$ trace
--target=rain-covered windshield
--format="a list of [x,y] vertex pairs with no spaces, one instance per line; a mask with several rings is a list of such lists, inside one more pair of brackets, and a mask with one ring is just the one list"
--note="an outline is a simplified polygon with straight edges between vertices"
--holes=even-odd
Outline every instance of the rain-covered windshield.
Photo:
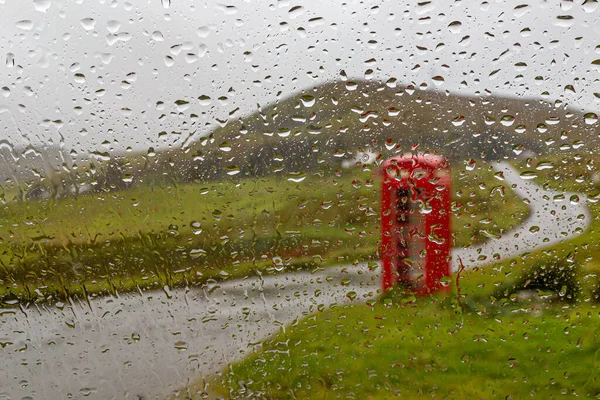
[[325,398],[543,398],[600,396],[600,251],[596,218],[600,190],[598,110],[600,106],[600,12],[597,0],[509,1],[436,0],[411,2],[282,0],[237,2],[176,0],[0,0],[0,399]]

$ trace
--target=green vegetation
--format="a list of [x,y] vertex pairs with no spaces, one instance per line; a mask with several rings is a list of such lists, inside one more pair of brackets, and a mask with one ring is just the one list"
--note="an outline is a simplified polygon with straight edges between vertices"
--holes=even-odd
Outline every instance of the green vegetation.
[[571,155],[536,161],[529,160],[518,166],[524,171],[537,171],[539,182],[558,189],[583,192],[591,198],[592,225],[587,233],[559,245],[485,267],[462,272],[451,294],[416,299],[408,294],[399,292],[391,293],[370,304],[349,304],[310,316],[265,342],[261,350],[223,372],[209,386],[214,393],[228,397],[291,398],[386,398],[397,394],[404,398],[428,397],[471,398],[513,398],[526,397],[543,398],[600,396],[600,227],[600,205],[595,203],[599,187],[596,169],[597,159]]
[[540,305],[519,301],[511,302],[491,314],[480,315],[474,310],[457,311],[456,303],[440,297],[413,299],[396,293],[385,297],[372,306],[361,304],[342,306],[305,318],[286,333],[281,333],[263,345],[263,350],[232,366],[215,380],[214,394],[230,398],[389,398],[396,396],[403,398],[501,398],[514,397],[553,398],[563,394],[584,396],[600,392],[600,375],[597,364],[600,360],[600,344],[598,309],[589,306],[563,309],[558,307],[540,311]]
[[[308,174],[298,183],[280,177],[234,178],[198,183],[160,185],[140,184],[128,189],[46,200],[8,201],[3,205],[0,221],[4,233],[0,239],[0,294],[8,304],[21,300],[47,300],[75,295],[86,296],[155,287],[160,288],[204,282],[208,279],[227,279],[261,273],[270,273],[378,258],[380,183],[370,168],[337,170],[334,175]],[[489,187],[493,174],[484,163],[470,171],[458,165],[454,168],[455,246],[482,241],[519,223],[527,215],[527,208],[508,188],[501,192],[502,182],[496,187]]]

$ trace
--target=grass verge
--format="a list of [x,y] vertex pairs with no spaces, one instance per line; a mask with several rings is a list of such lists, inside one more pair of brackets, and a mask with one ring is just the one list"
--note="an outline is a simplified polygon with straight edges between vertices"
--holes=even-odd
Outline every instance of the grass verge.
[[[200,397],[208,389],[212,395],[235,398],[386,398],[394,396],[405,398],[519,398],[600,397],[600,269],[600,207],[595,201],[598,188],[592,177],[594,160],[580,160],[567,168],[539,169],[539,182],[561,190],[578,190],[589,196],[592,221],[588,232],[561,244],[482,268],[464,271],[452,294],[417,299],[399,292],[389,294],[372,304],[351,304],[327,310],[308,317],[265,342],[262,349],[240,362],[234,363],[205,386],[190,386],[187,393],[191,398]],[[522,170],[536,166],[529,160],[529,165],[519,165]],[[538,161],[560,165],[560,160]]]

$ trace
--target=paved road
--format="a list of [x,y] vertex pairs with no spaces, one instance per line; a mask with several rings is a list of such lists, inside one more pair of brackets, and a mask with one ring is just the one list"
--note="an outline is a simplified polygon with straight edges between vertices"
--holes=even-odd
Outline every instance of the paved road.
[[[505,182],[524,200],[529,202],[530,212],[529,218],[516,229],[503,235],[499,238],[491,239],[482,245],[469,248],[453,249],[453,269],[459,269],[458,256],[462,259],[464,265],[468,267],[481,266],[497,258],[501,259],[513,257],[543,246],[554,244],[581,233],[589,226],[592,218],[583,195],[544,189],[530,180],[522,179],[517,171],[507,163],[497,163],[493,165],[496,170],[502,173]],[[579,198],[578,202],[571,201],[572,196]]]
[[[379,285],[377,266],[362,265],[333,267],[314,274],[306,272],[205,285],[201,288],[175,290],[169,299],[163,292],[124,295],[117,299],[107,298],[95,299],[90,305],[78,303],[61,306],[47,305],[21,310],[0,310],[0,399],[45,399],[74,398],[115,399],[162,398],[189,381],[216,371],[229,361],[239,359],[254,349],[256,343],[318,307],[350,301],[346,295],[351,291],[357,294],[356,301],[375,296]],[[569,204],[569,194],[565,194],[566,200],[558,202],[551,200],[560,193],[543,190],[532,182],[524,180],[506,164],[499,164],[495,167],[503,172],[506,184],[515,185],[517,193],[531,202],[532,214],[523,226],[482,246],[455,250],[453,254],[455,263],[457,255],[470,267],[488,262],[493,256],[508,257],[568,238],[585,229],[591,220],[583,201],[577,204]],[[531,226],[540,226],[538,233],[530,233]]]

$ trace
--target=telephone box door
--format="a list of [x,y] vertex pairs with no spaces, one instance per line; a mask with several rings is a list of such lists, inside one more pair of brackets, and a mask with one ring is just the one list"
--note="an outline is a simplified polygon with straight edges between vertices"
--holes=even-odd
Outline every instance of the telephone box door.
[[382,167],[382,206],[381,210],[382,230],[381,252],[383,268],[382,284],[384,291],[396,284],[423,295],[448,288],[447,279],[450,275],[451,230],[450,225],[450,173],[449,164],[442,157],[410,155],[387,160]]

